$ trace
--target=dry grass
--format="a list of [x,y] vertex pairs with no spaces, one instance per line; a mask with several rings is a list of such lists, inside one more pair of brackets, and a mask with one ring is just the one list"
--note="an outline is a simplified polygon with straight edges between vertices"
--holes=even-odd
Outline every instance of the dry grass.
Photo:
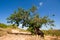
[[[0,37],[0,40],[44,40],[44,39],[39,36],[33,35],[35,36],[29,35],[17,35],[11,34],[7,34],[7,35]],[[44,38],[46,39],[45,40],[60,40],[60,36],[59,39],[55,38],[57,37],[53,37],[49,36],[51,37],[48,36]]]
[[[40,36],[34,35],[24,35],[16,34],[18,35],[14,34],[8,34],[7,32],[11,33],[12,28],[11,30],[10,28],[4,29],[0,28],[0,40],[41,40]],[[15,30],[15,29],[14,28],[14,30]],[[17,30],[17,29],[16,28],[16,30]],[[21,32],[21,31],[20,30],[20,32]]]
[[41,40],[41,37],[37,36],[27,35],[20,35],[8,34],[8,35],[1,37],[0,40]]
[[34,35],[21,35],[17,34],[19,35],[11,34],[7,34],[7,35],[0,37],[0,40],[60,40],[60,36],[59,39],[57,37],[51,36],[45,36],[45,39],[44,39],[41,37],[36,35],[32,36]]
[[45,36],[45,40],[60,40],[60,37],[58,36]]
[[4,29],[0,28],[0,37],[6,35],[7,35],[7,33]]
[[[7,28],[7,29],[2,29],[2,28],[0,28],[0,40],[60,40],[60,36],[57,37],[57,36],[45,36],[44,39],[41,37],[36,35],[21,35],[21,34],[18,34],[16,35],[16,34],[9,34],[7,32],[10,32],[11,33],[11,31],[13,29]],[[16,29],[16,30],[20,30],[20,29]],[[21,30],[20,32],[22,32]],[[27,32],[27,34],[29,33]],[[24,34],[24,31],[23,31]],[[14,30],[15,30],[15,29]]]

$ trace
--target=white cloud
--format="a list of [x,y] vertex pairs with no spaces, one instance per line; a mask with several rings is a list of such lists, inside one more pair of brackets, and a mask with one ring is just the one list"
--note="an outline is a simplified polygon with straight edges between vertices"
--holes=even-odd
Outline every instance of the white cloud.
[[42,6],[43,4],[43,2],[40,2],[39,5]]
[[39,5],[38,7],[37,5],[37,9],[39,9],[41,5],[42,7],[43,3],[44,2],[40,2]]

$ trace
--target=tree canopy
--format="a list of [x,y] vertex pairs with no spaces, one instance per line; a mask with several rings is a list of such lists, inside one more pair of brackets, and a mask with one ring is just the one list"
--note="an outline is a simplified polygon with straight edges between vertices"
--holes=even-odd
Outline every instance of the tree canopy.
[[54,26],[53,22],[54,23],[55,22],[48,17],[49,16],[40,17],[40,15],[36,13],[37,7],[36,6],[32,6],[32,8],[31,8],[27,10],[26,10],[22,8],[18,8],[18,11],[16,11],[7,18],[8,22],[11,23],[17,24],[18,27],[21,22],[23,28],[24,27],[28,27],[28,29],[32,34],[36,34],[40,35],[41,33],[40,29],[38,29],[42,27],[42,25],[47,25]]

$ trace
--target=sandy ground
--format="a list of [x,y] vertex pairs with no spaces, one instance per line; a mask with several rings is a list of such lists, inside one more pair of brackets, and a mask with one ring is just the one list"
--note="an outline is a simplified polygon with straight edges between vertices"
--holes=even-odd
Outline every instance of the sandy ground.
[[[41,38],[37,36],[27,35],[17,35],[11,34],[7,34],[7,35],[0,37],[0,40],[41,40]],[[43,40],[43,39],[42,38],[42,40]]]
[[[12,34],[8,34],[6,35],[5,35],[1,37],[0,36],[0,40],[44,40],[44,39],[38,36],[26,35],[21,35],[17,34],[19,35]],[[47,36],[46,35],[45,40],[60,40],[60,37],[56,38],[58,37],[53,37]]]
[[[20,32],[16,30],[13,30],[13,32],[12,32],[13,34],[10,33],[10,34],[6,34],[6,35],[0,37],[0,40],[60,40],[60,36],[59,37],[56,37],[56,36],[44,36],[44,38],[40,37],[40,36],[35,35],[33,36],[33,35],[29,35],[29,34],[32,34],[28,32]],[[4,33],[5,34],[4,31],[2,31],[2,35]],[[17,33],[17,34],[16,34]],[[28,34],[28,35],[27,34]]]

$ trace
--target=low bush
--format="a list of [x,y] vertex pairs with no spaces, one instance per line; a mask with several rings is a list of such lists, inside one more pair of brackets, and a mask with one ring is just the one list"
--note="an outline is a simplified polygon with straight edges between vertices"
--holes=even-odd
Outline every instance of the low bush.
[[43,30],[44,34],[47,35],[56,36],[60,36],[60,30]]
[[7,28],[8,26],[6,24],[0,23],[0,28]]

